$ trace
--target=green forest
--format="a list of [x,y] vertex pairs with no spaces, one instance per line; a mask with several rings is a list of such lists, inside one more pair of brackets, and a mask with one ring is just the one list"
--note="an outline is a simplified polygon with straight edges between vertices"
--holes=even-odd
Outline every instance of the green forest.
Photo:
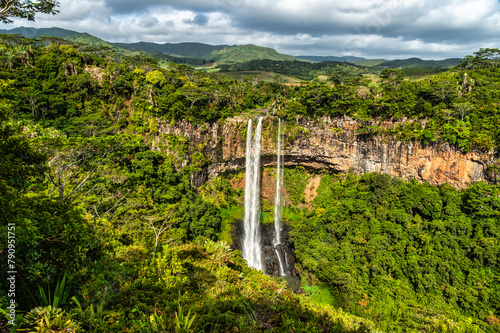
[[[497,184],[500,162],[488,166],[491,183],[477,182],[464,189],[401,180],[382,173],[356,174],[288,166],[284,172],[287,202],[283,215],[295,253],[302,285],[294,294],[282,277],[273,277],[248,267],[239,250],[234,250],[233,230],[243,216],[243,190],[237,186],[244,170],[224,173],[195,186],[193,178],[215,162],[208,157],[209,143],[194,147],[184,135],[162,134],[162,126],[223,124],[237,117],[249,119],[257,114],[283,119],[288,145],[299,135],[308,135],[299,129],[298,119],[352,118],[361,124],[356,135],[367,140],[388,136],[402,142],[447,143],[459,152],[495,152],[497,162],[500,145],[500,49],[480,49],[449,70],[413,81],[400,69],[381,69],[374,80],[366,77],[363,68],[339,63],[298,65],[294,62],[255,61],[255,66],[289,66],[303,82],[294,86],[247,77],[240,81],[219,73],[204,73],[182,64],[163,65],[146,54],[118,57],[107,49],[85,46],[48,38],[29,39],[13,35],[0,35],[0,229],[3,276],[0,283],[1,329],[8,332],[270,332],[500,332],[500,188]],[[316,197],[306,206],[304,193],[310,177],[321,178]],[[325,70],[326,82],[307,76],[309,70]],[[397,127],[387,129],[382,122],[399,122]],[[12,292],[15,296],[15,314],[11,315]]]

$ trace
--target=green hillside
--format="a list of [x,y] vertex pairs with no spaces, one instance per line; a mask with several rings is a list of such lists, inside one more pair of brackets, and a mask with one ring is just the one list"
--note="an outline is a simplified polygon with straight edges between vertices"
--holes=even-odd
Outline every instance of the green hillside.
[[280,60],[284,61],[289,60],[296,60],[296,58],[292,56],[278,53],[276,50],[270,48],[257,46],[256,45],[248,44],[249,45],[244,45],[227,47],[221,50],[212,52],[209,57],[213,59],[219,63],[229,63],[246,62],[259,59]]
[[331,61],[326,61],[315,63],[304,61],[295,60],[291,61],[286,61],[262,59],[245,62],[229,64],[222,64],[218,66],[221,72],[263,71],[267,72],[271,72],[297,78],[297,79],[310,81],[321,76],[330,77],[334,75],[339,75],[360,78],[364,74],[369,73],[366,69],[347,62]]
[[408,58],[410,59],[398,60],[394,60],[380,63],[378,66],[386,68],[450,68],[455,66],[459,64],[461,60],[460,58],[450,58],[442,60],[423,60],[419,58]]
[[327,61],[348,61],[359,66],[374,67],[375,70],[390,68],[451,68],[460,62],[460,58],[453,58],[441,60],[424,60],[416,58],[389,61],[382,59],[366,59],[359,57],[344,57],[330,56],[326,57],[316,56],[303,56],[295,57],[290,55],[282,54],[271,48],[258,46],[250,44],[244,45],[213,45],[192,42],[176,43],[166,43],[162,44],[146,42],[130,43],[118,43],[108,42],[89,34],[60,28],[41,28],[20,27],[8,30],[0,28],[0,33],[7,34],[17,34],[26,38],[36,39],[42,37],[52,37],[61,38],[79,44],[84,44],[94,47],[108,47],[114,50],[117,59],[127,56],[137,55],[142,51],[163,63],[172,62],[197,66],[210,62],[215,61],[219,64],[227,64],[244,63],[249,61],[266,59],[274,61],[294,61],[298,60],[303,62],[314,61],[322,62]]
[[64,38],[74,43],[86,44],[92,46],[98,47],[103,46],[113,48],[111,44],[103,40],[93,36],[86,33],[75,33],[71,35],[70,35]]
[[26,38],[34,39],[39,38],[43,36],[62,38],[66,39],[68,37],[78,32],[74,31],[60,28],[41,28],[21,27],[11,29],[0,29],[0,33],[9,34],[18,34]]
[[4,29],[0,29],[0,33],[9,34],[18,34],[26,38],[35,39],[43,37],[51,37],[60,38],[76,43],[86,44],[90,46],[99,47],[105,46],[106,47],[112,47],[111,44],[97,37],[91,35],[87,33],[82,33],[60,28],[39,28],[41,29],[26,27],[20,27],[9,30]]
[[211,45],[200,43],[193,43],[189,42],[181,43],[168,43],[162,44],[143,42],[139,42],[137,43],[111,43],[112,46],[134,51],[143,51],[147,53],[157,53],[167,55],[183,57],[209,59],[212,52],[224,49],[229,45]]
[[22,27],[8,30],[0,30],[0,33],[9,34],[18,34],[23,37],[36,39],[43,36],[61,38],[76,43],[86,44],[95,47],[110,47],[115,51],[118,58],[135,55],[142,51],[155,58],[163,62],[167,59],[176,63],[195,65],[200,65],[207,61],[216,61],[220,63],[236,63],[259,59],[282,60],[297,60],[293,56],[281,54],[273,49],[254,45],[228,46],[230,45],[212,45],[200,43],[187,42],[183,43],[167,43],[163,44],[143,42],[135,43],[110,43],[86,33],[81,33],[69,30],[58,28],[35,28]]
[[306,55],[304,56],[296,56],[296,58],[306,60],[317,62],[330,61],[337,61],[341,62],[346,61],[351,62],[356,60],[357,61],[366,60],[365,58],[352,56],[341,56],[343,57],[335,56],[310,56]]
[[356,60],[350,61],[353,63],[359,66],[363,66],[370,67],[378,65],[382,63],[387,62],[387,60],[383,59],[366,59],[362,60]]
[[[127,56],[132,56],[137,55],[140,51],[132,51],[116,47],[105,41],[99,38],[86,33],[82,33],[70,30],[59,28],[40,28],[21,27],[8,30],[0,28],[0,34],[18,35],[26,38],[35,39],[39,39],[45,37],[57,38],[71,42],[79,46],[78,48],[82,51],[89,52],[88,45],[91,48],[99,48],[100,52],[103,52],[113,57],[117,60]],[[48,43],[54,43],[55,41],[51,39]]]

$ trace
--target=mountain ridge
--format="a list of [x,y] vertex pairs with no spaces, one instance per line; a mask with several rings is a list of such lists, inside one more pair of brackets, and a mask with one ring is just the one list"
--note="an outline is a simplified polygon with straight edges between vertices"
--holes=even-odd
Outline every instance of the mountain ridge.
[[159,53],[167,55],[179,56],[183,57],[204,58],[202,59],[209,57],[212,52],[221,50],[231,45],[215,45],[193,42],[169,43],[163,43],[163,44],[148,42],[141,42],[143,41],[135,43],[110,43],[111,45],[125,49],[136,51],[143,51],[149,53]]
[[367,59],[363,57],[349,56],[324,56],[304,55],[298,55],[300,56],[295,56],[296,58],[301,59],[320,62],[325,61],[348,61],[363,60],[367,60]]
[[316,61],[351,61],[359,65],[396,68],[414,68],[418,67],[435,68],[442,68],[453,67],[460,62],[461,58],[450,58],[439,60],[424,60],[414,57],[406,59],[387,60],[383,59],[373,59],[351,56],[322,56],[304,55],[294,56],[280,53],[271,48],[251,44],[241,45],[214,45],[196,42],[164,43],[143,42],[129,43],[109,42],[84,32],[80,32],[56,27],[47,28],[17,27],[12,29],[0,29],[0,33],[9,34],[18,34],[27,38],[39,38],[43,36],[62,38],[72,42],[83,43],[93,46],[105,46],[124,51],[120,53],[143,51],[151,55],[158,54],[179,57],[195,58],[199,60],[212,60],[223,63],[234,63],[260,59],[281,60]]
[[380,67],[399,68],[397,67],[408,68],[415,68],[419,67],[432,68],[446,68],[453,67],[459,64],[462,59],[458,58],[448,58],[440,60],[425,60],[415,57],[405,59],[399,59],[387,61],[379,64],[378,66]]

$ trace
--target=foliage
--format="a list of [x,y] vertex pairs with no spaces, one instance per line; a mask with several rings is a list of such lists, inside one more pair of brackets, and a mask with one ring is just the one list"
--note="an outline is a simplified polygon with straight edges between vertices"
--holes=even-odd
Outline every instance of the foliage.
[[25,0],[2,0],[0,3],[0,20],[4,23],[10,23],[14,22],[9,17],[14,17],[23,18],[29,20],[34,21],[36,13],[55,14],[59,11],[54,8],[58,7],[59,3],[53,0],[41,0],[37,1]]
[[[460,192],[446,185],[436,187],[416,182],[404,182],[385,175],[323,175],[316,199],[301,210],[308,174],[301,168],[286,168],[284,180],[290,203],[283,214],[291,233],[299,266],[318,280],[304,287],[305,295],[291,294],[282,279],[269,277],[248,267],[238,251],[234,251],[220,238],[231,241],[231,227],[242,217],[241,175],[218,177],[195,189],[196,177],[204,178],[211,169],[207,152],[216,147],[212,141],[195,147],[186,136],[174,135],[176,127],[211,123],[257,109],[286,119],[286,145],[292,144],[297,137],[311,135],[297,124],[297,119],[350,116],[361,124],[357,134],[368,138],[388,134],[401,141],[447,142],[463,150],[495,150],[499,145],[498,109],[500,81],[495,50],[483,50],[449,72],[417,81],[407,81],[401,71],[382,71],[379,83],[369,85],[360,75],[364,69],[331,63],[317,65],[335,84],[313,82],[292,86],[200,73],[185,65],[160,66],[158,61],[141,54],[123,57],[118,64],[111,54],[54,39],[28,39],[0,36],[0,179],[1,237],[7,237],[8,222],[16,226],[16,265],[19,281],[19,309],[28,311],[37,305],[26,296],[40,285],[57,292],[59,300],[70,287],[74,304],[60,304],[65,309],[41,308],[25,316],[34,330],[67,329],[104,332],[199,331],[289,332],[444,331],[468,332],[494,330],[500,304],[498,215],[500,210],[499,187],[478,183]],[[379,124],[384,120],[399,120],[399,125],[389,131]],[[0,252],[6,254],[7,244],[0,243]],[[497,169],[493,163],[488,170],[494,174]],[[53,303],[45,291],[46,303]],[[264,136],[274,135],[271,129]]]
[[53,293],[48,288],[47,292],[39,285],[39,294],[41,302],[41,305],[46,306],[51,306],[54,308],[58,308],[66,303],[67,299],[68,299],[70,290],[66,288],[66,283],[67,273],[65,273],[61,281],[58,280]]
[[[157,258],[136,263],[132,271],[125,272],[115,271],[111,280],[119,280],[121,285],[114,293],[107,298],[106,307],[111,308],[121,307],[118,316],[99,323],[99,331],[112,331],[129,332],[144,331],[146,326],[155,327],[154,331],[194,331],[219,332],[235,330],[250,332],[257,332],[268,329],[278,332],[286,332],[292,329],[307,332],[316,327],[324,326],[321,331],[346,327],[346,331],[354,331],[360,326],[359,321],[370,327],[371,323],[351,316],[327,306],[322,307],[323,312],[328,311],[330,317],[326,317],[317,310],[310,310],[311,304],[306,305],[307,300],[283,291],[283,282],[278,282],[260,272],[248,268],[238,251],[234,252],[223,242],[215,242],[208,240],[202,242],[163,247]],[[91,299],[100,299],[99,293],[86,294]],[[91,323],[87,318],[79,317],[85,327]]]
[[185,314],[183,309],[181,305],[179,303],[178,307],[178,311],[175,314],[175,326],[176,332],[183,333],[193,332],[192,331],[193,324],[196,318],[196,314],[191,315],[191,309],[188,310],[187,314]]
[[305,191],[307,183],[309,177],[304,172],[303,168],[298,167],[296,168],[284,168],[284,174],[283,179],[285,188],[289,195],[289,199],[292,201],[293,205],[297,205],[301,203],[305,203]]
[[75,321],[61,309],[53,307],[49,305],[50,306],[35,308],[28,313],[25,318],[26,323],[32,328],[25,329],[20,331],[43,333],[60,332],[82,332],[80,325],[80,323]]
[[171,64],[167,67],[160,67],[158,61],[143,54],[125,56],[120,64],[114,62],[104,53],[96,49],[88,49],[67,42],[63,45],[3,35],[4,43],[0,49],[0,67],[10,70],[1,72],[0,79],[10,86],[0,94],[12,104],[12,111],[23,118],[38,122],[44,127],[54,127],[72,136],[106,136],[125,129],[133,133],[154,134],[158,127],[150,125],[153,117],[173,122],[184,120],[200,123],[212,122],[234,116],[251,109],[263,108],[282,118],[292,121],[298,116],[315,118],[324,116],[335,117],[346,115],[374,123],[379,120],[395,120],[404,118],[424,124],[422,130],[410,138],[414,141],[446,141],[465,151],[475,149],[487,150],[498,147],[498,112],[500,78],[495,49],[486,49],[464,59],[461,64],[449,71],[415,81],[408,81],[401,70],[385,69],[379,73],[379,83],[373,84],[362,76],[367,73],[366,68],[335,62],[312,63],[280,60],[255,60],[246,64],[233,64],[232,70],[267,69],[306,78],[311,72],[329,77],[331,85],[314,80],[306,84],[290,86],[250,78],[239,81],[220,75],[196,72],[188,66]]
[[263,59],[255,59],[245,62],[239,62],[232,64],[223,64],[217,65],[221,72],[255,71],[267,71],[286,75],[296,77],[300,79],[309,81],[320,75],[325,75],[329,76],[334,75],[339,75],[341,71],[346,72],[346,67],[351,66],[347,70],[350,72],[357,72],[358,75],[351,75],[354,76],[359,76],[362,72],[366,73],[368,71],[355,66],[354,64],[337,61],[325,61],[318,63],[314,63],[295,60],[280,60],[268,58]]
[[84,324],[82,325],[87,327],[94,332],[98,332],[100,327],[101,328],[105,326],[115,317],[120,313],[107,310],[104,310],[104,303],[101,303],[94,308],[94,304],[91,304],[84,309],[76,297],[72,296],[72,300],[77,307],[72,311],[76,313],[76,317]]
[[498,238],[499,187],[479,183],[460,192],[445,184],[440,188],[416,182],[406,183],[386,175],[370,174],[359,176],[341,174],[336,176],[323,175],[314,204],[314,211],[294,223],[292,234],[298,260],[302,265],[340,295],[336,302],[340,302],[342,307],[362,316],[377,318],[381,329],[392,331],[398,327],[397,321],[404,321],[407,329],[419,330],[431,323],[422,318],[444,314],[443,320],[458,320],[465,325],[465,317],[477,318],[473,324],[485,328],[484,321],[490,312],[498,313],[500,304],[495,296],[499,285],[497,254],[500,250]]
[[295,60],[295,57],[279,53],[273,49],[250,44],[246,45],[237,45],[228,47],[224,47],[224,49],[220,50],[213,51],[207,58],[212,59],[219,63],[224,63],[245,62],[256,59],[267,59],[275,61],[286,60]]
[[481,68],[497,68],[500,63],[500,50],[495,48],[481,48],[478,52],[474,52],[474,56],[468,56],[464,58],[458,66],[460,68],[468,69]]

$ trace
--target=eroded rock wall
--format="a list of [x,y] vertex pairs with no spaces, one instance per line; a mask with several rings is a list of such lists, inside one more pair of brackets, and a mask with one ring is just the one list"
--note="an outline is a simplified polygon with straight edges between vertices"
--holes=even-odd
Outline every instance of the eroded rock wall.
[[[463,188],[476,181],[489,181],[487,169],[495,160],[493,153],[475,152],[462,152],[446,143],[434,143],[427,146],[417,142],[402,142],[390,137],[381,137],[369,138],[356,134],[359,124],[351,119],[345,117],[336,119],[324,118],[319,120],[297,119],[295,126],[286,125],[285,131],[284,164],[289,167],[298,165],[314,169],[326,169],[342,172],[352,171],[356,173],[375,172],[389,174],[405,180],[415,179],[437,185],[447,183],[457,188]],[[152,143],[159,148],[168,134],[187,136],[190,147],[188,155],[201,150],[209,162],[202,172],[194,175],[193,183],[198,186],[208,179],[228,171],[239,171],[245,168],[245,142],[248,117],[234,117],[220,123],[197,125],[184,121],[173,124],[158,120],[160,134]],[[277,118],[265,117],[263,124],[263,136],[261,162],[263,166],[276,166],[276,144]],[[386,128],[396,127],[398,123],[386,122],[381,125]]]

